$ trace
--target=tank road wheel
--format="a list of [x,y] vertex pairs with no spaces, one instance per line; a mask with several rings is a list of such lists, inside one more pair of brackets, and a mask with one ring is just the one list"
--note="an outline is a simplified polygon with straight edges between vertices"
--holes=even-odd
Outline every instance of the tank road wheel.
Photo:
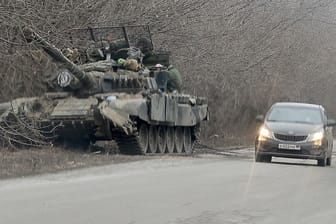
[[174,128],[172,127],[168,127],[166,133],[167,131],[167,149],[168,153],[172,154],[173,152],[174,154],[174,133],[175,135]]
[[184,132],[182,127],[177,127],[175,130],[174,140],[175,144],[174,143],[175,152],[179,154],[181,154],[183,150],[184,138]]
[[139,142],[140,150],[142,154],[146,154],[148,152],[149,144],[149,133],[148,126],[144,123],[142,123],[139,130]]
[[149,129],[149,149],[150,153],[156,153],[157,151],[158,146],[157,141],[157,128],[154,126],[150,126]]
[[167,131],[166,127],[163,126],[159,126],[158,129],[158,140],[157,138],[158,142],[158,149],[159,153],[165,154],[164,153],[166,152],[167,140]]
[[183,130],[184,128],[183,147],[186,154],[191,154],[192,152],[192,144],[191,133],[191,129],[188,127],[184,127]]

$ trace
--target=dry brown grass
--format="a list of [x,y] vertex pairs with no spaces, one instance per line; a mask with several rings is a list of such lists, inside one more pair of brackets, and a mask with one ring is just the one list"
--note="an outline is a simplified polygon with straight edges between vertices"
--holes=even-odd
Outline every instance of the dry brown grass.
[[78,150],[67,150],[59,148],[48,148],[44,149],[32,149],[12,151],[7,149],[0,149],[0,179],[19,177],[48,173],[52,173],[62,171],[103,165],[127,162],[146,159],[150,159],[152,157],[136,156],[131,156],[103,153],[91,153]]

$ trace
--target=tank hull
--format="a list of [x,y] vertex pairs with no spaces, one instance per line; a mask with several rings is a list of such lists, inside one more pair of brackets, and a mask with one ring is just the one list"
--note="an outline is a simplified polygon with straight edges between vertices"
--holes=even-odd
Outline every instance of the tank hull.
[[[83,140],[88,140],[92,142],[99,140],[116,140],[122,153],[141,154],[166,153],[191,153],[193,143],[197,140],[199,127],[202,121],[207,119],[208,113],[208,109],[202,98],[197,98],[187,95],[169,94],[165,93],[141,94],[112,93],[103,95],[99,94],[86,98],[80,98],[73,96],[68,96],[61,93],[52,98],[50,94],[40,97],[18,99],[10,102],[0,104],[0,113],[1,111],[0,123],[4,123],[10,115],[19,115],[35,121],[36,126],[35,130],[39,130],[43,133],[48,133],[56,138],[51,141],[59,139],[66,141]],[[182,144],[178,145],[180,141]]]

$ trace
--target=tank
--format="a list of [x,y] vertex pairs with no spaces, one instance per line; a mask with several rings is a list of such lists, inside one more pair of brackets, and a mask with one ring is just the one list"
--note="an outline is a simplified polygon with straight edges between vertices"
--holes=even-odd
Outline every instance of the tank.
[[[60,142],[91,144],[97,141],[109,141],[114,140],[117,144],[121,153],[130,154],[153,154],[157,153],[184,154],[192,153],[194,143],[199,139],[201,122],[209,119],[207,100],[202,97],[198,97],[173,91],[167,92],[166,70],[157,71],[153,68],[153,64],[160,63],[168,67],[169,63],[169,53],[155,51],[151,37],[145,39],[136,35],[131,36],[139,39],[133,43],[139,44],[132,44],[131,38],[127,32],[127,27],[114,27],[122,31],[124,37],[113,40],[94,37],[101,28],[88,28],[89,33],[92,38],[91,45],[86,45],[82,53],[78,53],[78,57],[73,57],[75,49],[60,50],[29,28],[24,29],[25,40],[43,50],[59,66],[56,72],[48,81],[49,91],[42,96],[18,99],[0,104],[0,129],[1,139],[8,144],[27,146],[38,146]],[[84,59],[78,59],[84,55]],[[146,31],[150,32],[148,26]]]

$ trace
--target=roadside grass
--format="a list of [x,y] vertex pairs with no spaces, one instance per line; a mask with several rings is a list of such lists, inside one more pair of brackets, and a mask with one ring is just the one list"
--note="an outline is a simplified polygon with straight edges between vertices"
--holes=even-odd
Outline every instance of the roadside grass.
[[[162,158],[162,155],[152,156],[128,155],[124,155],[118,154],[117,146],[110,142],[101,142],[90,151],[79,148],[62,146],[58,147],[43,148],[39,149],[35,148],[25,149],[18,149],[0,148],[0,179],[4,179],[21,177],[44,174],[47,173],[54,173],[62,171],[106,165],[157,158],[158,157]],[[237,134],[232,132],[228,132],[221,135],[216,135],[201,141],[201,148],[196,149],[198,153],[209,153],[207,149],[202,149],[202,145],[225,150],[228,147],[235,147],[250,146],[254,144],[254,133],[251,131],[244,134]]]
[[36,149],[11,150],[3,147],[0,151],[0,179],[5,179],[17,177],[22,177],[47,173],[53,173],[61,171],[68,170],[97,166],[141,160],[142,159],[147,159],[147,157],[141,156],[120,155],[107,152],[86,152],[81,150],[75,149],[52,148]]

